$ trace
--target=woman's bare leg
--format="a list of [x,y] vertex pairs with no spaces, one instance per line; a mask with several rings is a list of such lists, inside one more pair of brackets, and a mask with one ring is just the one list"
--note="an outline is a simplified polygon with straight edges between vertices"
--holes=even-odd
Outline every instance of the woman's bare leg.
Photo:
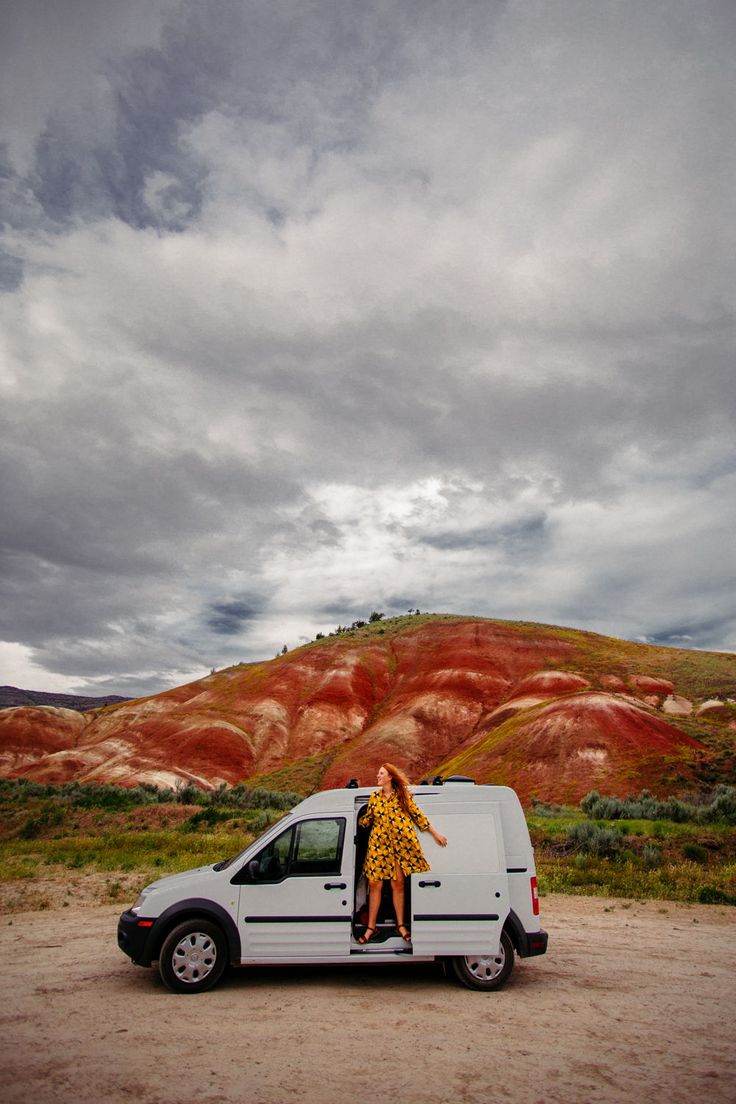
[[394,909],[396,917],[397,925],[399,928],[404,926],[405,890],[405,880],[403,872],[397,861],[395,869],[394,876],[391,880],[391,885]]
[[368,927],[376,928],[379,909],[381,901],[383,884],[381,880],[374,881],[370,879],[369,884],[369,900]]

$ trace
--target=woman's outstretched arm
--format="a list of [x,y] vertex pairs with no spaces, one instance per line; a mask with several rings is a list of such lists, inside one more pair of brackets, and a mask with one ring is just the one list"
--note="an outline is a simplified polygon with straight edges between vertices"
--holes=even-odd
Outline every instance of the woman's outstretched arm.
[[410,815],[420,831],[428,831],[438,845],[444,847],[447,843],[447,839],[443,836],[433,827],[425,814],[421,811],[412,798],[410,798],[409,803]]
[[444,847],[447,845],[447,838],[442,835],[430,824],[429,824],[427,829],[439,846]]

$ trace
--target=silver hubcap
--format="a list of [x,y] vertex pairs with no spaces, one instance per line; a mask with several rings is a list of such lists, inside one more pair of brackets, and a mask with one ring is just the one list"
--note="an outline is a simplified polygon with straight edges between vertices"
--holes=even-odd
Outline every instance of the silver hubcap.
[[466,965],[469,973],[474,977],[480,981],[487,982],[495,980],[503,970],[505,963],[505,955],[502,949],[497,955],[489,956],[470,956],[465,958]]
[[193,984],[204,980],[211,972],[216,964],[217,952],[215,944],[209,935],[199,932],[192,932],[181,939],[173,950],[171,961],[173,971],[177,978],[184,982]]

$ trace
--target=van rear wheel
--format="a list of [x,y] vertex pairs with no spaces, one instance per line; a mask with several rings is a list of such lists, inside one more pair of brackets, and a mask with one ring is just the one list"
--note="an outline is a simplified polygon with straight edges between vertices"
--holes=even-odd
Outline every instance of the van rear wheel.
[[511,974],[514,964],[514,949],[510,938],[506,931],[503,930],[498,953],[493,955],[478,955],[458,956],[450,959],[450,967],[456,979],[466,987],[477,990],[488,991],[500,988]]
[[215,924],[207,920],[194,918],[180,923],[168,934],[161,948],[159,960],[159,972],[164,983],[170,990],[180,993],[194,993],[206,991],[214,986],[220,978],[226,965],[226,943],[221,929]]

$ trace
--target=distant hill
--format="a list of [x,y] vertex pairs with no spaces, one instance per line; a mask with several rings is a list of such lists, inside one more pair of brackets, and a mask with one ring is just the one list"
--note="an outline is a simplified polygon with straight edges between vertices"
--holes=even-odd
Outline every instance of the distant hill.
[[269,661],[234,666],[165,693],[80,714],[66,708],[22,707],[0,711],[0,775],[60,783],[72,779],[172,785],[187,780],[207,788],[241,781],[300,792],[344,784],[351,776],[370,784],[381,761],[397,762],[415,782],[426,775],[462,773],[478,781],[511,784],[523,798],[574,803],[590,790],[625,796],[646,787],[661,796],[705,789],[736,775],[736,655],[657,647],[554,626],[445,615],[413,615],[371,623],[327,636]]
[[82,696],[50,692],[41,692],[23,689],[11,686],[0,686],[0,709],[19,706],[49,706],[76,710],[82,712],[99,708],[106,705],[116,704],[133,699],[115,695],[100,697]]

